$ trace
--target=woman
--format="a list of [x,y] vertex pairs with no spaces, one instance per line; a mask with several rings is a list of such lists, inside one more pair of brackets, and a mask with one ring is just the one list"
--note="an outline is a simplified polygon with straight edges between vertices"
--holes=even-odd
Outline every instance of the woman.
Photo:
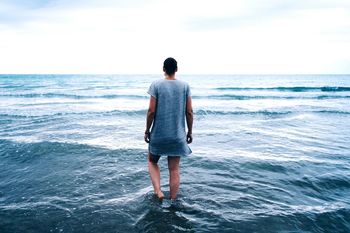
[[[154,81],[149,88],[148,92],[151,96],[150,97],[149,109],[147,113],[147,118],[146,129],[144,139],[149,144],[148,163],[149,171],[154,190],[159,199],[163,199],[165,194],[161,191],[160,178],[160,170],[157,163],[161,155],[167,156],[168,160],[170,196],[170,199],[175,199],[178,191],[180,182],[179,167],[180,157],[188,155],[192,152],[188,145],[192,142],[192,134],[193,116],[191,95],[189,85],[185,82],[176,79],[175,74],[177,71],[177,61],[173,58],[167,58],[164,62],[163,70],[165,75],[164,79]],[[186,135],[185,122],[186,118],[188,132]],[[153,130],[150,131],[151,125]]]

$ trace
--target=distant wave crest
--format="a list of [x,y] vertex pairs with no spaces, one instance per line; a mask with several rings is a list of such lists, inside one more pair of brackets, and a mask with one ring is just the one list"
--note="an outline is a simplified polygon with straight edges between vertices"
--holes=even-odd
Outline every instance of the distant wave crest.
[[266,95],[267,96],[261,95],[239,95],[227,94],[224,94],[220,95],[200,96],[193,96],[194,99],[216,99],[237,100],[241,100],[262,99],[345,99],[350,98],[350,96],[348,95],[326,95],[306,96],[282,96],[274,95],[276,96]]
[[215,89],[218,90],[227,90],[246,91],[254,90],[257,91],[265,91],[263,90],[272,91],[277,91],[296,92],[303,92],[314,91],[331,92],[335,92],[350,91],[350,87],[333,87],[329,86],[319,87],[311,87],[298,86],[294,87],[258,87],[254,88],[250,87],[220,87]]
[[[194,113],[197,115],[258,115],[275,116],[293,114],[297,114],[302,112],[288,111],[270,111],[266,110],[258,111],[222,111],[204,110],[199,110]],[[350,112],[345,111],[327,110],[320,110],[318,111],[307,111],[304,113],[319,113],[338,114],[350,114]]]
[[[234,116],[243,115],[259,116],[275,117],[294,114],[308,113],[321,114],[343,114],[348,115],[350,112],[346,111],[329,110],[307,111],[302,112],[294,111],[271,111],[267,110],[255,111],[231,111],[211,110],[199,109],[194,112],[195,116],[230,116],[230,115]],[[95,117],[102,116],[130,116],[128,117],[134,116],[138,117],[146,115],[146,109],[141,110],[117,110],[107,111],[93,112],[95,111],[89,112],[67,112],[39,115],[33,115],[11,114],[0,114],[1,121],[6,121],[13,118],[17,119],[26,118],[37,118],[75,116],[91,116]]]
[[[131,95],[119,94],[97,95],[80,95],[72,94],[50,93],[29,93],[27,94],[0,94],[0,97],[25,98],[54,98],[77,99],[145,99],[150,98],[146,95]],[[250,94],[245,95],[225,94],[215,94],[211,95],[193,95],[192,98],[195,99],[214,99],[239,100],[262,99],[339,99],[350,98],[350,95],[326,95],[304,96],[290,96],[268,95],[248,95]]]
[[148,96],[142,95],[125,95],[119,94],[99,95],[84,95],[56,93],[29,93],[27,94],[1,94],[0,96],[7,97],[29,98],[62,98],[81,99],[101,98],[109,99],[124,98],[148,98]]

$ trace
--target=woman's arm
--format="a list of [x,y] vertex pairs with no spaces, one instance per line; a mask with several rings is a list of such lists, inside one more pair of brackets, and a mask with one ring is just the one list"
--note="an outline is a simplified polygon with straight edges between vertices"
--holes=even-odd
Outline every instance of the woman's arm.
[[187,142],[188,144],[192,143],[193,139],[192,135],[193,117],[192,101],[191,96],[189,96],[187,97],[186,106],[186,119],[188,131],[187,136]]
[[150,97],[149,108],[147,113],[146,128],[144,138],[147,143],[149,143],[149,138],[150,132],[149,132],[154,119],[154,117],[156,110],[156,98],[152,96]]

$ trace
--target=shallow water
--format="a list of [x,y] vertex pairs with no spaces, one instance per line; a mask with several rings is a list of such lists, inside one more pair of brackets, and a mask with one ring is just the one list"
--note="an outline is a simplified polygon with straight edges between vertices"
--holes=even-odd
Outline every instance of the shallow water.
[[[148,103],[147,89],[151,82],[161,76],[51,75],[0,75],[0,232],[344,232],[350,232],[350,76],[331,75],[311,76],[180,76],[191,85],[195,115],[193,154],[181,160],[181,185],[178,200],[174,202],[167,200],[160,202],[154,197],[147,170],[146,158],[147,146],[143,141],[146,108]],[[162,170],[162,187],[168,197],[168,177],[166,159],[162,158],[159,162]]]

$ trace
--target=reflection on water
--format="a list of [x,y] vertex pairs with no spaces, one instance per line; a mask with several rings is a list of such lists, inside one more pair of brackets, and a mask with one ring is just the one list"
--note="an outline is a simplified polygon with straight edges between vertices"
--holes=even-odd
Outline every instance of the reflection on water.
[[[177,201],[172,201],[168,199],[164,199],[163,201],[159,201],[156,196],[149,192],[145,197],[143,204],[140,206],[144,211],[141,215],[137,220],[135,224],[135,228],[143,232],[194,232],[192,224],[190,220],[183,216],[181,202],[179,198]],[[166,191],[165,194],[167,196],[169,195]]]

